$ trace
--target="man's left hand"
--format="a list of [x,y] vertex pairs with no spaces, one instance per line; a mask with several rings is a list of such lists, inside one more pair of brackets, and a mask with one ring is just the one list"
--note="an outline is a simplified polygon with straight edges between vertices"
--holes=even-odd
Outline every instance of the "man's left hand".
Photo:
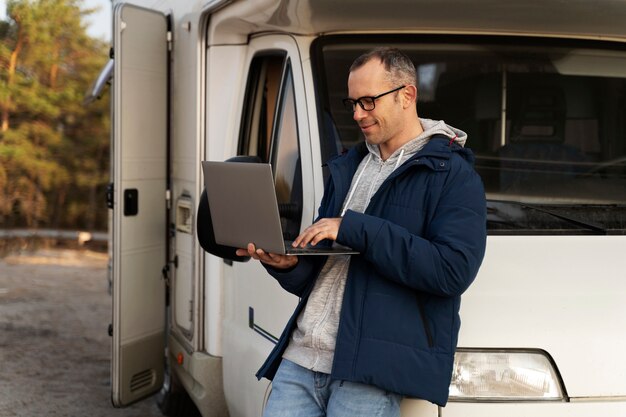
[[301,246],[299,247],[304,247],[308,244],[315,245],[325,239],[336,240],[342,218],[323,218],[305,229],[294,241],[292,245],[294,247]]

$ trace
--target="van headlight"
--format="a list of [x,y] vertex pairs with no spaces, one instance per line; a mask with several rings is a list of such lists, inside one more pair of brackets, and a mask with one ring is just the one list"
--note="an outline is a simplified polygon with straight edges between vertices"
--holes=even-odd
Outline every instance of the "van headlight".
[[479,349],[467,349],[461,348],[456,351],[452,380],[449,393],[451,401],[563,401],[566,397],[560,376],[553,362],[547,353],[541,350]]

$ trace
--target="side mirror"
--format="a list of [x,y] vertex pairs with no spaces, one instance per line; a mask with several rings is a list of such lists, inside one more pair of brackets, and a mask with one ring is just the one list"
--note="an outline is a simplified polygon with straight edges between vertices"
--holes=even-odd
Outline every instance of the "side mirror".
[[[205,189],[202,193],[199,200],[196,222],[197,228],[197,236],[201,247],[207,252],[227,260],[242,262],[248,261],[251,257],[243,256],[236,256],[236,248],[222,245],[216,243],[209,204]],[[259,163],[262,161],[256,156],[237,156],[227,160],[227,162],[238,162]]]

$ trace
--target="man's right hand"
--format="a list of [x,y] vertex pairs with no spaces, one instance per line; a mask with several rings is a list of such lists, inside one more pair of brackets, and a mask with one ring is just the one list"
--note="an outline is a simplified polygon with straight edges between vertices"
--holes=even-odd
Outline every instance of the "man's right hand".
[[247,249],[241,248],[236,250],[237,256],[249,256],[270,266],[277,269],[288,269],[294,267],[298,262],[298,257],[293,255],[284,255],[269,253],[267,253],[261,249],[257,249],[253,243],[248,243]]

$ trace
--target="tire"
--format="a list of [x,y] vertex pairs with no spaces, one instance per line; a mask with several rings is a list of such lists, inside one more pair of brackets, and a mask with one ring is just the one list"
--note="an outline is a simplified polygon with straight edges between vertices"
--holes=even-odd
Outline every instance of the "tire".
[[176,382],[168,366],[166,366],[165,376],[165,380],[160,392],[156,395],[157,404],[162,413],[166,416],[173,417],[202,417],[199,411],[189,395],[180,384]]
[[[202,417],[202,415],[189,395],[173,373],[171,367],[168,351],[167,347],[164,356],[164,380],[162,388],[156,396],[156,402],[162,414],[169,417]],[[168,303],[166,310],[166,328],[169,329],[170,327],[171,308]]]

